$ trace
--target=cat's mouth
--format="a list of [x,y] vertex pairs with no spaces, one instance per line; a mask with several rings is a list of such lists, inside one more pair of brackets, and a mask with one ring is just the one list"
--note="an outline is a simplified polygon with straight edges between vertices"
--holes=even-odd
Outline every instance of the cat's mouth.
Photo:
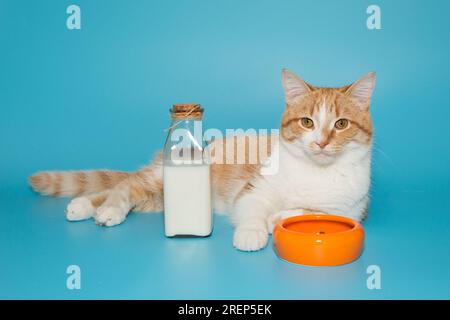
[[336,153],[330,150],[322,149],[320,150],[312,150],[311,153],[313,156],[324,157],[334,157]]
[[336,157],[336,153],[330,150],[325,150],[321,149],[323,150],[311,150],[310,153],[310,158],[317,163],[324,165],[330,164],[330,163],[334,162],[334,161]]
[[333,163],[336,159],[339,153],[332,148],[326,147],[328,148],[317,148],[317,149],[312,146],[308,146],[304,144],[301,140],[297,140],[292,144],[285,143],[282,139],[283,145],[287,146],[287,149],[293,152],[298,155],[297,151],[301,150],[301,154],[308,157],[312,161],[316,163],[321,165],[325,165]]

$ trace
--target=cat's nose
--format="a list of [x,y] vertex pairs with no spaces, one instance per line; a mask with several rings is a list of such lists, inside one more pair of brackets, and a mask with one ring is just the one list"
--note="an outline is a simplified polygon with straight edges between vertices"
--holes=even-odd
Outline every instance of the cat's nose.
[[327,141],[322,141],[316,142],[318,141],[314,142],[322,149],[323,149],[330,143]]

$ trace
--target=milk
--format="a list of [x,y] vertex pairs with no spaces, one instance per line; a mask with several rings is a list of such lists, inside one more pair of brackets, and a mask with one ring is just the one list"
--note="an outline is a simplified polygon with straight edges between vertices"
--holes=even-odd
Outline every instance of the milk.
[[210,169],[209,165],[164,165],[164,176],[163,180],[164,194],[164,211],[165,235],[169,237],[179,235],[208,236],[212,231],[212,214],[211,197],[210,174]]

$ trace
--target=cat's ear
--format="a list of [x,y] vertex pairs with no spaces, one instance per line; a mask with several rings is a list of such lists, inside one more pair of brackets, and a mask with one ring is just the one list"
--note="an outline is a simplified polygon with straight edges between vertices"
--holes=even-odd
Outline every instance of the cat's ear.
[[293,73],[286,69],[282,69],[282,81],[285,92],[285,98],[288,105],[293,103],[300,98],[305,95],[311,92],[311,87],[303,80]]
[[369,107],[372,94],[375,87],[376,77],[376,72],[370,72],[359,79],[346,89],[346,94],[354,100],[362,110],[367,110]]

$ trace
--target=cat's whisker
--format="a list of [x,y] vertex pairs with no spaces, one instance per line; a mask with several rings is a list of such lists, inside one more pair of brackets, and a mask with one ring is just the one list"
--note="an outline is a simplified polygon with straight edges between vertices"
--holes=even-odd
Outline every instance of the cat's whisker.
[[377,144],[373,144],[372,149],[373,150],[377,152],[383,156],[393,165],[396,165],[392,158],[385,152],[380,148],[375,145]]

